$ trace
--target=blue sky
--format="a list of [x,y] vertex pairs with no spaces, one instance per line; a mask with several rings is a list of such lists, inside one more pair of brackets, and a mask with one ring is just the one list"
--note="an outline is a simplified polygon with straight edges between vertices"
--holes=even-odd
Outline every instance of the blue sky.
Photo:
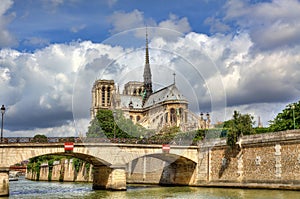
[[253,115],[256,121],[260,116],[265,127],[287,104],[299,101],[300,91],[300,0],[270,0],[266,1],[250,0],[191,0],[187,1],[167,0],[144,1],[138,0],[88,0],[2,0],[0,7],[0,91],[0,103],[7,107],[4,134],[10,136],[26,136],[38,133],[54,136],[71,136],[85,133],[89,121],[90,93],[93,82],[98,78],[117,79],[120,86],[129,80],[141,81],[144,58],[145,25],[148,25],[151,64],[154,82],[157,88],[168,85],[173,79],[172,73],[176,71],[177,85],[184,95],[191,99],[190,108],[195,112],[211,112],[213,122],[222,121],[230,118],[234,110]]
[[[31,51],[37,48],[43,47],[50,43],[62,43],[69,42],[80,39],[83,40],[90,40],[94,42],[101,42],[112,34],[113,26],[110,19],[114,13],[129,13],[135,10],[139,12],[143,15],[145,25],[166,20],[172,14],[179,18],[187,18],[192,31],[210,34],[210,25],[205,23],[207,17],[221,15],[218,11],[223,7],[225,0],[213,1],[206,1],[200,0],[194,1],[190,1],[183,3],[180,1],[133,1],[97,1],[93,0],[89,1],[37,1],[28,1],[16,0],[7,12],[8,15],[13,15],[11,23],[6,27],[18,41],[14,48],[21,50]],[[29,42],[35,37],[34,42]],[[36,41],[41,41],[37,44]]]

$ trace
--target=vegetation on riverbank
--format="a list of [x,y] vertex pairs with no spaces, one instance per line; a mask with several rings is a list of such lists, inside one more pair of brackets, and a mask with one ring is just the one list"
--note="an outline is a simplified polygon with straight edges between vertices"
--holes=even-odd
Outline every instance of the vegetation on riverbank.
[[226,137],[228,146],[234,147],[239,139],[240,136],[247,135],[264,133],[299,128],[300,124],[300,100],[299,102],[287,105],[285,109],[275,117],[275,119],[269,122],[271,126],[267,127],[255,127],[254,117],[249,114],[242,114],[235,110],[231,119],[223,122],[210,129],[200,129],[189,132],[181,132],[179,128],[175,126],[167,127],[162,128],[159,132],[156,132],[146,129],[140,125],[135,125],[130,119],[126,119],[119,110],[114,113],[110,110],[99,110],[94,120],[92,120],[88,129],[87,136],[89,138],[106,138],[110,139],[114,137],[118,139],[113,141],[122,142],[122,139],[135,139],[136,143],[155,144],[169,143],[182,145],[187,144],[195,144],[205,138],[206,139]]
[[[84,165],[86,170],[89,171],[91,166],[90,163],[87,162],[83,160],[69,156],[51,155],[47,155],[43,156],[40,156],[32,158],[29,159],[29,163],[27,165],[27,172],[35,173],[37,182],[40,178],[40,174],[41,168],[43,164],[48,166],[49,170],[48,175],[48,181],[51,181],[52,179],[52,171],[54,164],[55,160],[59,162],[59,164],[63,164],[64,160],[68,160],[72,159],[72,164],[75,170],[76,174],[80,172],[79,171],[82,167]],[[62,175],[61,174],[59,181],[63,181]],[[74,176],[74,181],[76,177],[76,175],[75,174]],[[89,173],[86,174],[89,175]]]

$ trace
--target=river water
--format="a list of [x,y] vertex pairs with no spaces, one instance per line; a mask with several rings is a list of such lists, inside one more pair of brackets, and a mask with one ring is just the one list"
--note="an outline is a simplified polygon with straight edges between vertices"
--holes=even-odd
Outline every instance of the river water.
[[187,199],[195,198],[200,199],[295,199],[300,198],[300,191],[263,190],[244,189],[214,188],[188,187],[165,187],[155,186],[133,185],[128,185],[128,191],[117,192],[92,190],[92,183],[79,183],[41,182],[32,181],[21,179],[18,181],[10,181],[10,194],[9,198],[36,199],[53,199],[63,198],[98,199],[98,198],[105,199],[107,198],[112,199],[121,199],[123,198],[128,199],[165,199],[163,198],[172,199],[170,198]]

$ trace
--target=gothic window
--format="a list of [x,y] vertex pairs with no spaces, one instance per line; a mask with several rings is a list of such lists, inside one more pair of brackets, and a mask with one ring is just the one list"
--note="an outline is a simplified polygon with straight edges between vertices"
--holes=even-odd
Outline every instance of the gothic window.
[[171,108],[170,113],[170,117],[171,115],[170,119],[171,121],[169,122],[173,123],[176,123],[177,121],[176,114],[176,110],[173,108]]
[[165,123],[168,123],[168,113],[165,113]]
[[185,121],[187,124],[188,115],[187,111],[185,114]]
[[139,121],[140,120],[140,116],[137,116],[136,119],[136,121]]
[[179,111],[181,121],[184,121],[184,115],[183,112],[184,114],[183,108],[180,108]]
[[104,86],[102,87],[101,96],[102,102],[102,106],[105,106],[105,87]]
[[137,90],[135,88],[133,91],[133,95],[136,96],[137,94]]
[[107,105],[111,104],[110,103],[110,95],[111,93],[110,92],[111,90],[109,86],[107,89]]

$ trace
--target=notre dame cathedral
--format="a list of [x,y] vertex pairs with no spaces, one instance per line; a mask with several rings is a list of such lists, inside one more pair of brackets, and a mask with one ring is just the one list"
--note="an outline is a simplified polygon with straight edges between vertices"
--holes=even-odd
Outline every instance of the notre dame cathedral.
[[116,109],[121,110],[126,118],[130,118],[135,124],[137,123],[148,129],[158,130],[165,126],[178,126],[183,131],[194,130],[200,128],[209,128],[210,122],[209,116],[207,120],[203,120],[202,113],[200,117],[188,110],[188,101],[180,92],[176,86],[175,77],[174,73],[174,83],[157,91],[153,91],[152,86],[152,77],[149,59],[148,37],[146,33],[145,64],[143,77],[145,82],[130,81],[124,85],[124,88],[121,94],[119,88],[116,88],[114,80],[96,80],[92,89],[92,97],[91,118],[93,119],[96,115],[98,110],[103,109]]

